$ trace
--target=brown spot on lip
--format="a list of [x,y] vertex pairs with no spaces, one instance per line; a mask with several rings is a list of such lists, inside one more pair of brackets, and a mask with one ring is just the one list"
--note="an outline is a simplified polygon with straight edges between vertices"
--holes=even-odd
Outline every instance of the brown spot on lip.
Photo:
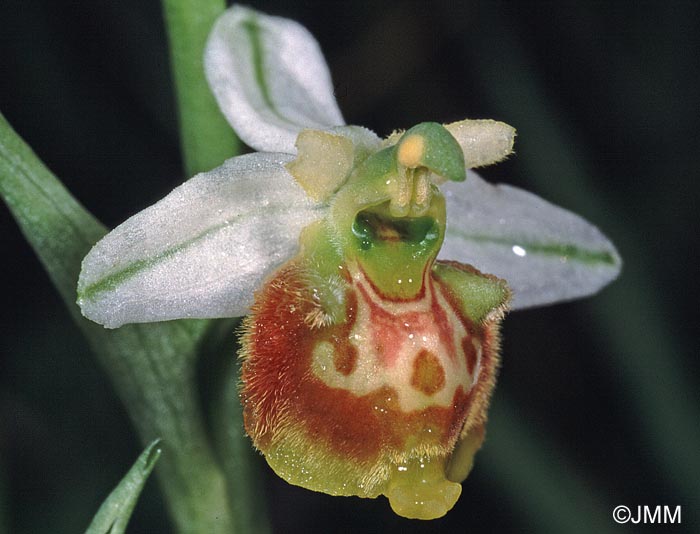
[[420,391],[429,396],[434,394],[441,390],[445,384],[445,372],[439,359],[432,353],[426,350],[422,350],[415,359],[413,365],[413,371],[411,379],[411,384],[416,390]]
[[347,343],[342,343],[335,339],[334,345],[335,349],[334,354],[334,368],[340,373],[345,376],[349,376],[353,371],[355,367],[357,359],[357,350],[354,345]]
[[467,336],[462,340],[462,348],[465,356],[467,367],[468,372],[471,377],[475,376],[474,375],[474,371],[477,361],[477,352],[472,341],[471,337]]

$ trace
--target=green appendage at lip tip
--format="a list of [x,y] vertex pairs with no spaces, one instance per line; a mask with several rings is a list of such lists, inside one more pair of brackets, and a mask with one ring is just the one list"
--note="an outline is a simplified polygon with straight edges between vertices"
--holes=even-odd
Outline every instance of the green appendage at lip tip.
[[446,479],[445,474],[445,458],[413,458],[393,468],[385,493],[389,500],[391,508],[397,515],[411,519],[430,520],[440,518],[453,508],[460,496],[462,489],[460,484]]
[[521,246],[527,254],[533,253],[537,255],[566,258],[584,264],[602,264],[614,267],[620,264],[619,258],[614,252],[601,250],[595,250],[582,248],[575,245],[563,243],[543,243],[531,242],[523,240],[495,237],[486,235],[472,234],[451,228],[447,228],[447,235],[451,234],[467,241],[472,241],[480,243],[488,243],[510,247],[511,246]]

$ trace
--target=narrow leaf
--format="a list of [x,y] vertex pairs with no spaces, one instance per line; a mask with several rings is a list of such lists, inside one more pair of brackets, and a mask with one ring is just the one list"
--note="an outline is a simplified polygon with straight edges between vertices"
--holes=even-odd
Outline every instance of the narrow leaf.
[[301,25],[291,20],[269,16],[235,4],[219,18],[209,38],[205,56],[205,66],[207,78],[222,111],[239,136],[250,146],[260,151],[295,153],[294,142],[299,131],[304,128],[323,129],[344,124],[343,118],[337,106],[330,74],[318,44],[312,35]]
[[0,115],[0,193],[55,284],[74,320],[86,337],[104,369],[108,374],[144,442],[148,442],[161,435],[170,447],[160,470],[164,490],[174,522],[181,531],[198,531],[224,534],[232,530],[226,500],[223,476],[214,462],[202,422],[198,393],[193,383],[193,369],[199,342],[209,325],[204,321],[176,321],[151,325],[136,325],[115,331],[108,331],[82,317],[75,301],[75,291],[82,258],[105,232],[104,227],[77,202]]
[[92,245],[106,233],[106,229],[70,195],[64,187],[38,159],[31,149],[12,129],[0,113],[0,193],[17,220],[25,237],[39,253],[40,260],[65,301],[75,312],[75,286],[82,258]]
[[257,153],[231,159],[217,169],[195,176],[157,203],[129,219],[100,241],[85,259],[78,287],[79,300],[83,313],[89,318],[112,329],[126,323],[159,321],[178,318],[236,317],[245,314],[252,301],[253,292],[272,270],[294,254],[298,246],[299,233],[304,226],[323,215],[325,207],[310,200],[283,167],[292,157],[282,154]]
[[123,534],[139,496],[150,474],[161,454],[160,439],[156,439],[145,449],[125,476],[103,503],[87,529],[85,534]]
[[522,309],[592,295],[618,276],[622,262],[612,243],[595,227],[580,217],[525,191],[506,185],[491,186],[471,171],[465,184],[445,184],[442,188],[446,198],[448,219],[446,237],[440,257],[471,264],[486,273],[493,274],[506,280],[513,291],[512,309]]

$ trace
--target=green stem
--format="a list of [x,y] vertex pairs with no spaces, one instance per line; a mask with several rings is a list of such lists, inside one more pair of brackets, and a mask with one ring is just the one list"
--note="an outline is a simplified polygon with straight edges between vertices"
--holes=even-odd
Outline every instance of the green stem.
[[[176,89],[182,150],[185,169],[188,175],[211,169],[240,152],[241,145],[234,132],[221,113],[205,78],[203,63],[203,54],[207,38],[217,17],[226,9],[226,0],[161,0],[169,41],[171,65]],[[232,331],[225,320],[211,330],[199,348],[200,364],[207,351],[220,355],[222,346],[229,346],[231,351],[225,353],[218,382],[214,383],[210,393],[211,430],[210,437],[224,475],[232,532],[269,532],[261,490],[257,483],[255,456],[249,441],[243,432],[242,415],[236,394],[238,374],[233,355]],[[219,338],[213,348],[204,345],[212,345],[212,338]],[[226,333],[222,344],[222,332]]]
[[213,168],[221,164],[224,160],[237,154],[240,148],[240,144],[231,128],[221,114],[204,76],[203,53],[207,37],[216,19],[226,8],[225,0],[163,0],[163,10],[169,41],[171,65],[176,90],[177,106],[179,115],[182,153],[185,169],[188,176]]
[[214,451],[225,477],[234,532],[262,534],[270,533],[264,489],[260,473],[265,463],[261,455],[255,452],[248,437],[244,434],[242,408],[238,395],[240,370],[239,361],[234,356],[239,348],[235,332],[240,329],[240,319],[219,320],[202,341],[199,352],[199,381],[208,415],[209,430],[213,443]]
[[75,290],[82,259],[96,241],[106,233],[106,229],[78,203],[15,132],[0,113],[0,193],[61,295],[71,315],[86,337],[125,405],[144,444],[162,437],[163,455],[157,469],[177,531],[183,533],[233,533],[224,477],[214,458],[206,433],[195,380],[196,363],[202,338],[211,323],[207,321],[175,321],[143,325],[132,325],[110,331],[82,317],[75,301]]

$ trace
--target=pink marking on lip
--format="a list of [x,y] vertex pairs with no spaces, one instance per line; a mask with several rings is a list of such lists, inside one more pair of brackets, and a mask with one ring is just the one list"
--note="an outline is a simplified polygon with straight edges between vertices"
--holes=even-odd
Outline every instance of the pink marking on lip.
[[[439,356],[444,357],[443,351],[449,359],[454,362],[457,357],[457,348],[454,329],[448,314],[436,297],[434,285],[430,279],[426,285],[430,294],[431,302],[430,312],[416,312],[392,313],[375,301],[368,293],[367,289],[361,284],[354,284],[369,311],[369,317],[366,321],[370,329],[370,338],[384,366],[389,368],[395,365],[404,351],[402,350],[406,343],[413,343],[420,347],[423,338],[434,338],[436,333],[440,344],[444,348]],[[383,297],[377,293],[377,299],[384,303]],[[415,298],[415,301],[422,300],[425,296]],[[453,314],[459,316],[453,309]],[[412,350],[407,354],[413,354]]]

